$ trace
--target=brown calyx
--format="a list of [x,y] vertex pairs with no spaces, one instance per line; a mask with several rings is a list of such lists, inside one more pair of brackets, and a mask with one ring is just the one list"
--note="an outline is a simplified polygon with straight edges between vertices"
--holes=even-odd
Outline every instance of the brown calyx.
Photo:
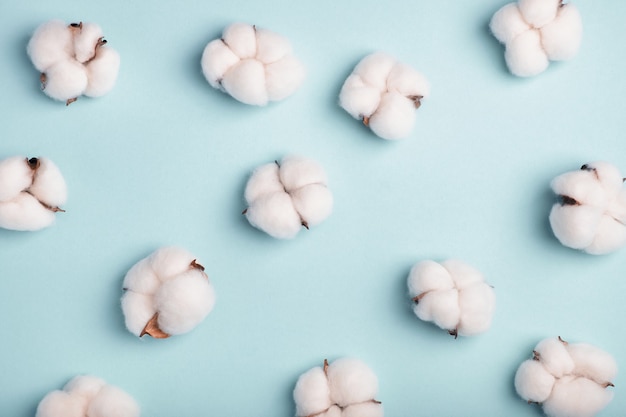
[[367,116],[363,116],[362,121],[364,125],[369,127],[370,118]]
[[412,298],[412,302],[413,300],[417,305],[421,299],[428,293],[424,292]]
[[421,105],[421,99],[423,99],[423,96],[421,95],[415,95],[407,97],[414,102],[414,105],[416,109],[420,109],[419,108]]
[[39,78],[41,86],[40,87],[42,91],[45,90],[46,86],[47,79],[47,75],[46,74],[42,72]]
[[205,271],[205,267],[202,265],[198,263],[197,264],[197,259],[195,259],[190,263],[190,267],[194,269],[198,269],[202,271]]
[[159,327],[158,322],[158,318],[159,314],[157,311],[153,316],[147,323],[142,331],[138,337],[142,337],[147,334],[153,338],[160,339],[169,338],[170,335],[162,331]]
[[67,27],[73,32],[78,32],[82,31],[83,25],[82,21],[78,22],[80,23],[72,23]]
[[607,382],[602,385],[604,388],[608,388],[609,386],[611,387],[615,387],[615,385],[611,382]]
[[572,206],[577,206],[581,204],[575,199],[571,197],[564,195],[559,195],[558,198],[559,204],[562,206],[567,206],[565,205]]
[[[32,158],[25,158],[25,162],[32,171],[32,180],[34,183],[38,170],[41,165],[41,159],[34,157]],[[31,193],[29,189],[23,190],[32,196],[45,208],[53,212],[65,212],[65,210],[55,206],[51,206],[43,202]]]
[[561,336],[558,336],[558,340],[563,344],[566,345],[570,344],[568,342],[561,338]]
[[77,101],[78,99],[78,97],[73,97],[75,98],[71,98],[67,100],[66,101],[66,106],[68,106],[73,103]]
[[454,337],[454,339],[457,339],[458,337],[458,329],[454,328],[456,329],[450,330],[448,330],[448,334]]
[[541,356],[540,355],[536,350],[533,350],[533,360],[538,361],[539,361]]

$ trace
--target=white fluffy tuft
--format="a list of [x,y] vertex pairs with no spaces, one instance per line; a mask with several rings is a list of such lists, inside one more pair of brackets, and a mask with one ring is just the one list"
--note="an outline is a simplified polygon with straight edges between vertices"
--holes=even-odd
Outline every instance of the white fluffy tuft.
[[293,392],[294,400],[296,404],[296,416],[307,416],[317,414],[322,412],[331,406],[330,391],[327,378],[322,368],[316,367],[306,372],[299,377]]

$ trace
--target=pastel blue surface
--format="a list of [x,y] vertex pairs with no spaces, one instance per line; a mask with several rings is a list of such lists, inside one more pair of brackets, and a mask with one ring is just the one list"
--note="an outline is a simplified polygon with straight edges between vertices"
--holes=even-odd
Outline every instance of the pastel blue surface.
[[[553,177],[593,160],[609,160],[626,172],[625,107],[626,75],[626,2],[577,1],[585,27],[582,49],[573,61],[552,65],[546,73],[532,79],[513,78],[504,67],[503,48],[488,32],[488,20],[507,0],[348,2],[325,0],[303,3],[284,0],[212,3],[189,0],[166,2],[35,0],[0,3],[0,158],[19,155],[50,157],[61,169],[69,186],[69,202],[53,227],[32,234],[0,230],[0,417],[33,417],[40,398],[81,372],[96,375],[132,394],[147,417],[292,416],[295,410],[291,393],[298,375],[327,358],[360,357],[377,373],[386,416],[540,416],[540,409],[526,404],[513,391],[513,372],[540,339],[559,335],[568,340],[590,342],[613,354],[623,369],[626,365],[625,295],[626,250],[598,258],[562,247],[551,234],[547,218],[553,199],[548,184]],[[123,276],[135,262],[163,244],[186,247],[205,265],[219,297],[214,311],[192,333],[162,341],[140,340],[126,331],[119,301]],[[308,70],[305,84],[288,100],[262,108],[246,106],[213,89],[202,77],[199,62],[203,47],[233,21],[250,22],[286,35]],[[116,89],[101,99],[82,98],[68,108],[39,92],[38,76],[24,50],[31,33],[40,23],[53,18],[99,22],[109,42],[123,57]],[[244,184],[254,167],[292,153],[316,159],[327,169],[336,209],[326,222],[290,241],[277,241],[252,228],[242,215]],[[342,82],[362,56],[381,49],[422,71],[432,83],[432,95],[417,112],[417,126],[410,138],[396,143],[378,139],[336,104]],[[497,309],[491,330],[481,336],[456,339],[413,316],[405,288],[406,273],[417,260],[458,258],[481,270],[496,290]],[[615,381],[615,399],[599,416],[626,415],[626,380],[624,368]]]

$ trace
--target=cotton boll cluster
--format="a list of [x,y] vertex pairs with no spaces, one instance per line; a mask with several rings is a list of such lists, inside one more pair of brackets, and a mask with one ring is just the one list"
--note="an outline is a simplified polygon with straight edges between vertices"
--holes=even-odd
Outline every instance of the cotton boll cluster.
[[333,201],[332,195],[327,186],[327,177],[321,166],[314,161],[302,157],[290,156],[283,159],[280,163],[276,161],[257,168],[250,177],[245,190],[245,197],[248,207],[244,212],[250,224],[276,238],[285,239],[293,238],[303,226],[308,229],[320,223],[328,217],[332,211]]
[[120,64],[120,58],[118,52],[107,46],[101,28],[95,23],[77,23],[67,24],[59,20],[52,20],[41,25],[36,29],[27,46],[27,52],[34,66],[41,74],[42,89],[46,95],[56,100],[64,101],[68,105],[75,101],[80,96],[99,97],[109,92],[113,87],[116,81]]
[[296,416],[301,417],[383,417],[383,409],[381,403],[375,399],[378,392],[378,383],[376,375],[362,362],[356,359],[348,358],[341,358],[329,365],[325,359],[323,367],[314,367],[300,376],[296,384],[293,394],[296,407]]
[[517,392],[522,398],[530,403],[542,404],[544,412],[551,417],[592,417],[603,409],[612,400],[613,394],[609,389],[617,373],[617,365],[612,356],[598,348],[584,343],[567,343],[559,337],[542,340],[533,350],[533,359],[524,361],[517,370],[514,383]]
[[101,379],[91,376],[77,376],[67,383],[63,389],[50,392],[42,399],[37,408],[36,417],[137,417],[141,414],[139,407],[132,397],[117,387],[107,384]]
[[304,80],[305,72],[303,65],[292,53],[292,48],[290,42],[282,36],[271,31],[242,23],[234,23],[224,30],[222,38],[211,41],[205,48],[201,60],[202,71],[210,85],[227,93],[237,100],[247,104],[260,106],[265,105],[270,101],[280,101],[294,93]]
[[50,226],[55,220],[55,213],[65,211],[60,208],[67,200],[67,187],[63,177],[55,164],[46,158],[29,158],[21,156],[16,156],[0,161],[0,228],[22,231],[34,231]]
[[552,189],[559,198],[559,202],[553,206],[549,217],[552,230],[559,241],[565,246],[582,250],[591,254],[605,254],[616,250],[626,244],[626,191],[623,186],[624,179],[616,167],[606,162],[595,162],[581,166],[581,170],[565,173],[555,178],[551,184]]
[[482,274],[470,266],[457,260],[450,260],[440,263],[429,260],[417,263],[411,270],[407,282],[410,295],[414,303],[413,311],[421,320],[433,322],[441,328],[446,330],[456,338],[458,335],[469,336],[487,331],[490,327],[495,306],[495,294],[492,287],[485,283]]
[[490,22],[491,31],[498,40],[505,45],[505,60],[510,71],[515,75],[522,77],[534,76],[546,70],[550,61],[560,61],[572,59],[578,52],[582,38],[582,22],[578,9],[571,3],[564,4],[562,0],[518,0],[518,2],[507,4],[495,13]]
[[339,96],[340,104],[347,112],[355,118],[360,120],[381,138],[392,140],[407,137],[413,129],[416,117],[415,110],[421,106],[421,100],[429,95],[430,87],[425,77],[407,65],[397,61],[392,57],[382,52],[378,52],[367,56],[360,61],[344,83]]
[[202,265],[196,262],[196,258],[186,251],[175,247],[164,247],[156,251],[133,266],[126,275],[123,284],[125,292],[121,301],[127,329],[140,338],[146,334],[154,338],[164,338],[189,332],[199,324],[213,309],[215,302],[215,294]]

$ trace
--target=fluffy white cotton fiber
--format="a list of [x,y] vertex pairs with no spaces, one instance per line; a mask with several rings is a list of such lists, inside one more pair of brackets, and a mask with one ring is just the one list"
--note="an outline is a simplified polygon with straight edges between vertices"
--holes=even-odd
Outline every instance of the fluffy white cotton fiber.
[[51,161],[45,158],[29,158],[21,156],[16,156],[0,161],[0,228],[24,231],[34,231],[50,226],[55,220],[55,213],[63,211],[60,207],[65,204],[67,197],[67,187],[63,177],[56,165]]
[[137,417],[141,414],[139,407],[132,397],[117,387],[107,384],[101,379],[91,376],[77,376],[66,384],[63,390],[56,390],[49,393],[42,399],[37,408],[36,417]]
[[202,266],[196,262],[196,258],[184,249],[173,247],[164,247],[156,251],[133,266],[126,275],[123,284],[125,292],[121,300],[126,326],[130,332],[140,337],[147,334],[155,338],[163,338],[189,332],[205,319],[215,305],[215,292]]
[[244,23],[234,23],[226,28],[223,33],[222,38],[211,41],[205,48],[201,60],[201,65],[204,76],[212,87],[223,90],[237,100],[246,104],[262,106],[271,101],[279,101],[294,93],[304,80],[305,72],[303,65],[293,56],[291,46],[288,40],[280,35],[265,29],[261,29]]
[[579,249],[591,254],[604,254],[612,252],[620,248],[626,244],[626,191],[623,186],[623,179],[618,169],[614,166],[606,162],[596,162],[583,165],[580,170],[566,173],[559,176],[552,181],[551,187],[560,200],[553,206],[549,217],[552,230],[559,241],[564,245],[575,249]]
[[361,120],[377,135],[382,138],[391,140],[404,138],[410,135],[415,123],[415,109],[419,107],[422,99],[428,96],[430,88],[428,83],[424,76],[405,64],[398,62],[392,57],[382,52],[377,52],[362,59],[344,83],[339,96],[340,106],[355,118]]
[[523,362],[517,370],[514,383],[517,392],[525,401],[541,404],[545,413],[551,417],[592,417],[602,410],[612,399],[613,393],[608,389],[617,373],[617,366],[611,355],[593,346],[581,343],[575,344],[566,342],[559,337],[547,339],[540,342],[533,351],[533,358]]
[[534,76],[546,70],[550,61],[560,61],[572,59],[578,52],[582,38],[582,21],[577,8],[571,3],[564,4],[559,0],[518,0],[518,3],[509,3],[496,12],[492,18],[490,24],[491,31],[498,40],[505,45],[505,60],[510,71],[515,75],[522,77]]
[[332,195],[327,186],[327,177],[322,167],[314,161],[305,158],[294,156],[290,156],[275,162],[261,166],[254,171],[247,183],[244,195],[248,207],[244,212],[250,224],[276,238],[285,239],[293,238],[304,225],[307,229],[320,223],[326,219],[332,211],[333,201]]
[[446,330],[456,338],[458,335],[467,336],[478,334],[486,331],[490,327],[495,306],[495,294],[492,287],[485,283],[481,273],[472,267],[458,260],[450,260],[440,263],[429,260],[417,263],[411,270],[407,280],[409,294],[414,303],[413,311],[421,320],[434,322],[438,327]]
[[376,376],[367,365],[357,359],[347,358],[341,358],[330,364],[325,360],[323,367],[313,368],[300,376],[296,384],[293,394],[296,405],[296,416],[301,417],[309,416],[322,417],[383,417],[383,409],[381,403],[375,399],[378,392],[378,382]]
[[77,23],[67,24],[58,20],[52,20],[41,25],[36,29],[27,46],[27,52],[34,66],[41,74],[42,89],[46,95],[54,99],[66,102],[68,105],[73,102],[80,96],[99,97],[109,92],[115,84],[119,70],[120,58],[117,52],[106,45],[101,28],[95,23]]

